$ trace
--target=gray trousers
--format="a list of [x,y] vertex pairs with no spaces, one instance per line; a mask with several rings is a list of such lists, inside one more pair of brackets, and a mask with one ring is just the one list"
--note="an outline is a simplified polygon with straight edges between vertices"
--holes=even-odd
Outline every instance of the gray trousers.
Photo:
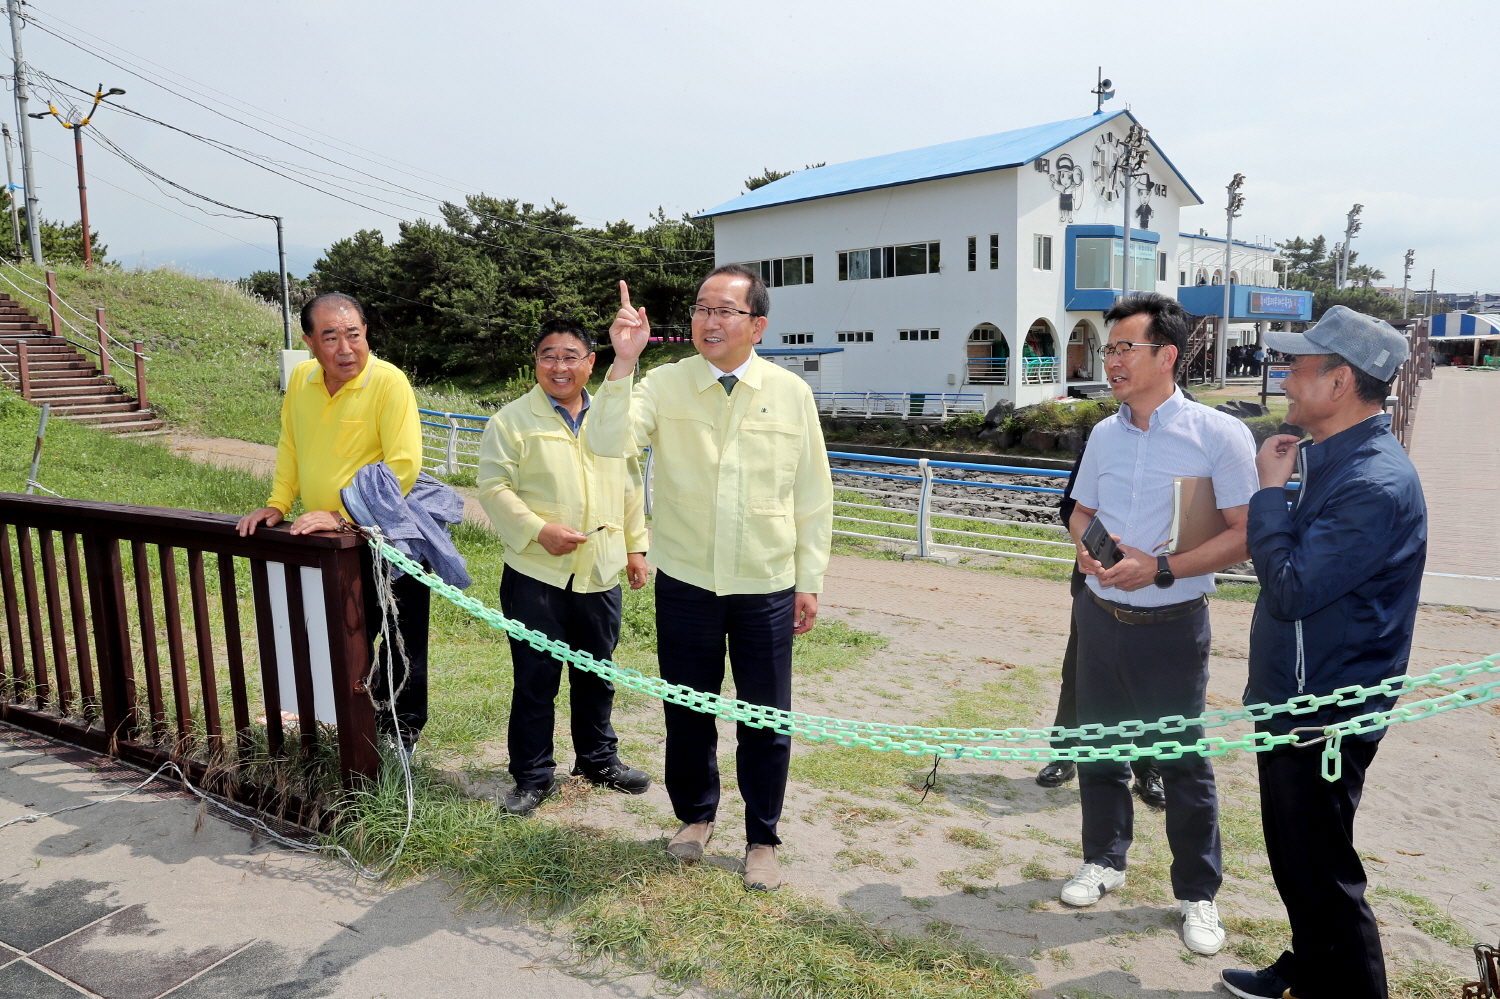
[[[1077,696],[1079,724],[1113,724],[1132,719],[1152,721],[1168,715],[1197,716],[1204,710],[1211,636],[1207,606],[1177,620],[1147,624],[1124,624],[1096,604],[1089,589],[1075,596],[1074,611],[1078,634]],[[1172,854],[1171,877],[1175,898],[1189,901],[1212,900],[1223,880],[1217,797],[1212,767],[1207,757],[1185,753],[1180,759],[1157,762],[1166,791],[1166,832]],[[1133,802],[1129,786],[1132,769],[1121,761],[1099,761],[1079,764],[1079,784],[1082,809],[1082,843],[1085,861],[1123,871],[1133,836]],[[1202,737],[1202,728],[1195,727],[1174,735],[1151,733],[1135,741],[1146,744],[1162,741],[1193,742]],[[1121,741],[1119,736],[1106,736],[1097,744],[1108,745]]]

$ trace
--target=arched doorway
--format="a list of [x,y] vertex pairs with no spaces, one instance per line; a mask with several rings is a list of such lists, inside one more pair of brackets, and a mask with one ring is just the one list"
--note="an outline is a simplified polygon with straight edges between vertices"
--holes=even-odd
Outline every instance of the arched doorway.
[[1061,375],[1056,336],[1050,323],[1045,319],[1038,319],[1029,328],[1023,343],[1020,384],[1042,384],[1060,382]]
[[1069,337],[1066,361],[1066,379],[1087,381],[1094,380],[1100,377],[1098,370],[1098,342],[1096,333],[1091,323],[1086,320],[1080,320],[1074,326]]
[[982,323],[971,331],[966,346],[968,383],[1008,385],[1009,363],[1009,345],[1004,335],[994,324]]

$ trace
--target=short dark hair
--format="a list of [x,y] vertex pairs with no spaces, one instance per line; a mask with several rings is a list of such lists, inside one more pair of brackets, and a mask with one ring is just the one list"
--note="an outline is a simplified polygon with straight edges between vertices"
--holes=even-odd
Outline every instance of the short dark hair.
[[1390,388],[1395,376],[1390,379],[1383,381],[1357,367],[1341,355],[1334,353],[1322,355],[1321,373],[1326,373],[1338,367],[1347,365],[1353,373],[1355,381],[1355,389],[1357,397],[1366,403],[1383,406],[1390,393]]
[[303,305],[299,314],[299,320],[302,331],[305,335],[311,335],[313,331],[313,316],[318,306],[337,304],[354,309],[359,315],[361,324],[369,326],[362,303],[357,299],[347,294],[338,292],[331,292],[316,296]]
[[1135,292],[1120,296],[1102,318],[1108,325],[1141,313],[1152,317],[1145,334],[1154,342],[1176,347],[1177,353],[1174,369],[1184,361],[1190,329],[1188,313],[1178,301],[1156,292]]
[[595,342],[592,336],[583,325],[572,319],[558,318],[544,323],[540,328],[533,345],[533,352],[539,350],[543,342],[550,336],[556,334],[565,334],[575,337],[585,348],[587,353],[593,353],[595,349]]
[[761,317],[768,317],[770,303],[768,291],[760,274],[757,270],[742,264],[726,264],[713,269],[702,279],[695,293],[695,298],[707,281],[715,276],[728,275],[747,279],[750,285],[747,295],[747,303],[752,316]]

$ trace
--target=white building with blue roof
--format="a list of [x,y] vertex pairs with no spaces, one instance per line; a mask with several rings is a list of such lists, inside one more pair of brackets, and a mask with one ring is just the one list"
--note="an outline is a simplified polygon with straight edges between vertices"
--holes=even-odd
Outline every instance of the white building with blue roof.
[[[1066,394],[1070,386],[1102,386],[1102,316],[1124,287],[1122,142],[1135,118],[1123,110],[801,171],[701,213],[715,220],[715,262],[756,264],[772,290],[771,324],[760,353],[799,372],[820,392],[978,393],[986,408],[1005,398],[1021,407]],[[1150,139],[1150,155],[1132,190],[1130,289],[1177,293],[1179,211],[1204,202]]]

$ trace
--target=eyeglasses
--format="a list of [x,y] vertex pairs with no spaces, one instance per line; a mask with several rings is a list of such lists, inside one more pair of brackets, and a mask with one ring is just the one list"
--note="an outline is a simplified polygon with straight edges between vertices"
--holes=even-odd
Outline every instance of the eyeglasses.
[[538,364],[545,364],[554,366],[577,367],[587,360],[587,355],[563,355],[541,354],[535,356]]
[[1119,353],[1122,357],[1131,355],[1136,347],[1158,348],[1166,346],[1166,344],[1119,341],[1104,346],[1103,351],[1104,356],[1109,357]]
[[756,314],[748,311],[724,307],[710,307],[695,305],[689,308],[689,314],[692,320],[702,319],[706,320],[711,315],[715,316],[722,321],[728,321],[738,316],[755,316]]

